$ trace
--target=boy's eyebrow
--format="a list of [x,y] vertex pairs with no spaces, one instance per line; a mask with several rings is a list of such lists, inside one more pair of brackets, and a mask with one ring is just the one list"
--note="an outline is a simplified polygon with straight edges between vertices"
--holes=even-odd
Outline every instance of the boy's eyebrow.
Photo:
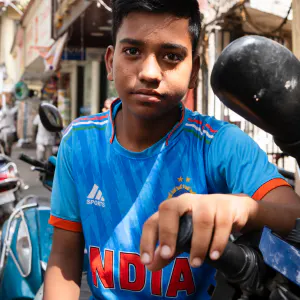
[[[168,50],[180,50],[184,52],[186,54],[188,53],[188,49],[186,47],[179,44],[173,43],[166,43],[162,44],[161,48]],[[136,46],[144,46],[146,43],[143,41],[130,38],[125,38],[121,40],[120,43],[125,44],[130,44]]]
[[145,42],[138,40],[129,38],[125,38],[121,40],[120,43],[125,44],[129,44],[137,46],[141,46],[145,45]]
[[171,43],[164,43],[162,46],[163,49],[170,50],[180,50],[184,52],[186,54],[188,53],[188,49],[186,47],[179,44]]

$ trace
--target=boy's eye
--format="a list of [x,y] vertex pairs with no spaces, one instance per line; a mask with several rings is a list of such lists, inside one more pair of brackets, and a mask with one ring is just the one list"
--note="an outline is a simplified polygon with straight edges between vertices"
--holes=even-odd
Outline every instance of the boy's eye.
[[139,50],[136,48],[128,48],[123,51],[128,55],[133,56],[135,56],[139,54]]
[[168,53],[170,54],[165,55],[164,59],[171,62],[178,62],[183,60],[183,57],[180,55],[172,53]]

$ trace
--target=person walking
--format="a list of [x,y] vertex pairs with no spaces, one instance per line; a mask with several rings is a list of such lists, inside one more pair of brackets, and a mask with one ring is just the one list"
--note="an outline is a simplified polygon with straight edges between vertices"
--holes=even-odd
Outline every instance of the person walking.
[[55,144],[56,133],[49,132],[43,125],[40,119],[40,115],[36,115],[35,120],[34,118],[33,125],[37,128],[35,128],[34,132],[36,132],[36,156],[38,160],[44,161],[46,160],[52,155],[53,151],[52,149]]
[[0,109],[0,139],[2,142],[2,146],[4,151],[6,155],[10,156],[12,151],[12,146],[14,142],[16,139],[16,130],[15,117],[18,109],[18,105],[13,106],[12,97],[12,96],[11,92],[5,92],[3,96],[2,94],[2,99]]

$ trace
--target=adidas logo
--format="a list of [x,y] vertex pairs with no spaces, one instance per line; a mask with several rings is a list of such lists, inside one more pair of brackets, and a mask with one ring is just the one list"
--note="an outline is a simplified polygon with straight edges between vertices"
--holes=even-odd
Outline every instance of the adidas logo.
[[93,205],[103,207],[105,207],[105,200],[102,192],[96,184],[95,183],[90,193],[87,198],[87,202],[85,202],[89,205]]

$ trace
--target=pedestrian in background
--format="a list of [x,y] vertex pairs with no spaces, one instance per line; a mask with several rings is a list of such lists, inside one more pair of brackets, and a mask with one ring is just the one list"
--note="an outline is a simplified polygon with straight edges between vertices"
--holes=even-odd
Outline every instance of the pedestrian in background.
[[12,94],[10,91],[7,91],[3,93],[2,98],[0,102],[0,139],[2,142],[2,146],[4,151],[6,155],[10,156],[11,155],[13,143],[16,141],[16,114],[18,109],[18,105],[14,105]]
[[33,122],[34,127],[34,132],[36,132],[36,156],[38,160],[44,161],[48,159],[53,153],[53,148],[55,144],[56,133],[49,132],[43,125],[38,114],[36,116]]
[[116,99],[112,97],[107,99],[106,99],[104,103],[104,108],[103,106],[102,112],[105,112],[109,110],[112,103],[112,102]]

